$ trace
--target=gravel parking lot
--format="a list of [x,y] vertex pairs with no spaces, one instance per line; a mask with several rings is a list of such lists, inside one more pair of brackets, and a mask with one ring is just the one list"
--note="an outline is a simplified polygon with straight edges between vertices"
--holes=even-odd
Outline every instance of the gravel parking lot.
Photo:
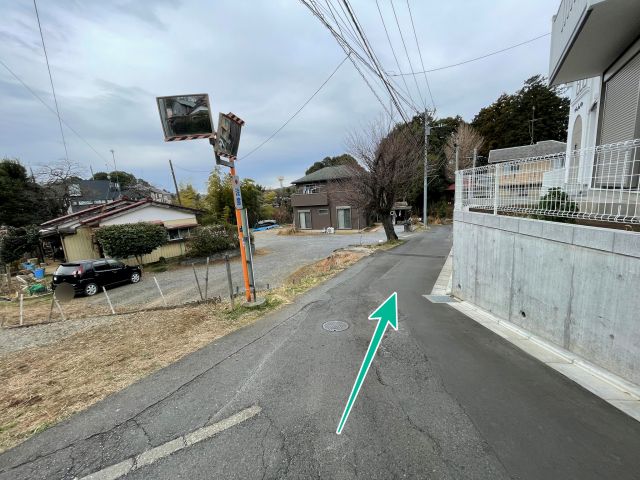
[[[385,239],[384,231],[364,233],[323,235],[319,234],[288,236],[277,234],[277,229],[254,233],[255,246],[260,254],[254,258],[255,278],[258,289],[272,288],[281,285],[288,275],[303,266],[326,257],[339,248],[363,244],[373,244]],[[111,300],[117,310],[119,306],[143,305],[148,306],[161,306],[162,302],[153,278],[155,276],[164,294],[168,304],[177,304],[200,299],[194,276],[192,267],[188,265],[167,272],[155,273],[148,271],[143,274],[143,281],[134,285],[126,285],[108,290]],[[228,297],[228,287],[225,264],[222,260],[210,264],[209,274],[208,296]],[[238,285],[240,292],[244,291],[240,258],[236,257],[231,262],[231,270],[234,287]],[[93,305],[105,305],[106,301],[105,296],[101,293],[93,297],[75,299],[76,302],[86,302],[89,309]],[[198,263],[195,267],[204,294],[205,265]],[[400,227],[397,233],[402,236]]]
[[[266,288],[267,282],[272,288],[279,286],[292,273],[301,267],[327,257],[336,249],[363,244],[374,244],[385,239],[384,231],[360,234],[310,235],[288,236],[278,235],[276,230],[255,233],[256,248],[263,252],[255,258],[256,280],[259,289]],[[125,285],[108,290],[111,299],[116,311],[132,310],[137,306],[151,307],[163,305],[152,276],[155,275],[169,304],[179,304],[200,299],[191,265],[174,270],[160,273],[146,272],[141,283]],[[100,293],[93,297],[80,297],[71,301],[76,304],[85,304],[86,314],[92,318],[69,319],[63,322],[13,329],[0,329],[0,356],[10,352],[38,345],[46,345],[81,331],[112,322],[114,316],[104,316],[106,301],[104,294]],[[209,275],[209,297],[219,296],[228,297],[228,286],[224,261],[210,264]],[[233,258],[231,268],[234,285],[238,285],[243,292],[240,258]],[[205,265],[196,265],[196,269],[204,289]],[[401,238],[406,235],[398,227],[397,232]]]

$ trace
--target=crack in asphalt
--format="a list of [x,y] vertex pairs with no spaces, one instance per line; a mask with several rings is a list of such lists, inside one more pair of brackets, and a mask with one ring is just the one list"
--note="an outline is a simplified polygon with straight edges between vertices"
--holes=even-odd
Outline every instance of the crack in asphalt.
[[[75,447],[79,444],[101,436],[107,434],[131,421],[139,425],[137,418],[172,397],[183,389],[204,376],[224,362],[238,354],[248,347],[268,336],[273,331],[285,324],[308,308],[310,306],[322,300],[316,300],[305,304],[292,314],[274,325],[261,335],[248,342],[240,347],[200,373],[183,383],[166,395],[146,407],[131,417],[114,425],[110,428],[77,440],[67,445],[41,455],[38,455],[6,469],[0,470],[0,473],[7,473],[39,460],[52,456],[56,454]],[[149,436],[145,430],[141,428],[149,443],[150,441]]]
[[[246,388],[255,377],[265,364],[279,349],[288,338],[296,332],[300,325],[301,321],[293,328],[288,329],[286,337],[284,336],[280,337],[278,345],[275,348],[271,349],[264,355],[259,363],[247,377],[240,387],[236,391],[235,395],[214,413],[208,417],[207,421],[202,426],[208,425],[216,416],[220,415],[224,416],[223,412],[231,403],[237,399],[240,394],[244,392]],[[306,304],[302,307],[294,314],[286,319],[290,320],[299,315],[305,313],[313,305],[324,302],[326,300],[315,300]]]

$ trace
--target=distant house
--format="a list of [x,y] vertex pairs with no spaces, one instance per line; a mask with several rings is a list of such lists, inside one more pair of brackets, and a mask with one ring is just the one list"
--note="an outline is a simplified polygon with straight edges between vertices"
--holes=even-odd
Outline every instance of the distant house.
[[149,198],[154,201],[164,203],[172,203],[173,198],[173,194],[163,189],[158,188],[150,184],[138,181],[135,185],[130,185],[122,191],[122,195],[132,200],[140,200],[144,198]]
[[192,229],[198,226],[196,215],[200,211],[189,208],[158,202],[146,198],[138,201],[121,199],[102,205],[93,206],[77,212],[50,220],[40,225],[40,235],[45,251],[53,256],[62,257],[67,261],[105,257],[104,253],[94,237],[94,230],[104,226],[145,222],[163,225],[167,231],[168,243],[142,258],[143,264],[158,261],[160,257],[170,258],[186,253],[185,241],[189,236]]
[[[493,150],[489,152],[488,160],[489,164],[499,164],[505,162],[500,173],[499,185],[502,196],[519,197],[527,198],[536,201],[546,192],[545,185],[553,176],[552,172],[556,171],[561,172],[565,164],[566,143],[553,140],[545,140],[534,144]],[[491,189],[487,185],[483,185],[483,177],[479,176],[475,178],[476,189],[483,190]],[[528,159],[528,161],[516,162],[521,159]],[[534,157],[538,161],[531,161]]]
[[516,160],[525,158],[546,156],[560,154],[566,151],[567,143],[555,140],[545,140],[529,145],[520,146],[498,149],[494,149],[489,152],[488,160],[489,164]]
[[297,192],[291,195],[291,203],[294,215],[294,227],[301,229],[307,229],[322,230],[328,227],[332,227],[336,229],[360,229],[367,226],[366,213],[352,205],[350,191],[353,187],[349,179],[353,177],[353,171],[345,166],[333,166],[323,168],[292,182]]
[[117,200],[121,196],[119,187],[117,183],[106,180],[79,180],[76,182],[72,183],[67,186],[67,194],[69,198],[69,213],[74,213],[96,205],[102,205]]

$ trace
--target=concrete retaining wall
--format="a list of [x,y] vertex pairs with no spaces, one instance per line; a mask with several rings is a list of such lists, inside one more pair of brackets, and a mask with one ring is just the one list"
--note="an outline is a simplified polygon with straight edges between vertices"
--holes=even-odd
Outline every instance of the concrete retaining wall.
[[453,294],[528,330],[636,384],[640,384],[640,234],[630,232],[471,212],[455,212],[454,223]]

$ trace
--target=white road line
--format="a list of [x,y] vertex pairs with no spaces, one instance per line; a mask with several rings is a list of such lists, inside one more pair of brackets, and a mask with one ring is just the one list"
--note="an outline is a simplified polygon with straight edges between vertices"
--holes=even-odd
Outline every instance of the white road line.
[[131,457],[119,463],[93,473],[78,480],[114,480],[142,467],[147,466],[180,450],[212,437],[225,430],[249,419],[261,412],[262,408],[256,405],[241,411],[221,421],[211,425],[203,427],[185,435],[181,436],[141,453],[137,456]]

